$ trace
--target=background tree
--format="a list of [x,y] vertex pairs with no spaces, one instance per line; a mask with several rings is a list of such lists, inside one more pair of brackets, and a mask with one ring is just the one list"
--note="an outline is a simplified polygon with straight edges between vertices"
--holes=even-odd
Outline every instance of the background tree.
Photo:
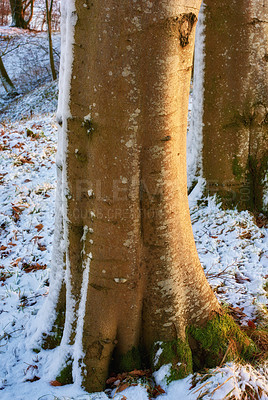
[[1,26],[8,25],[8,20],[10,13],[10,4],[9,0],[1,0],[0,7],[0,24]]
[[[57,208],[56,227],[50,293],[45,309],[47,318],[34,338],[43,332],[43,346],[52,348],[60,345],[58,370],[62,370],[56,379],[64,382],[70,376],[78,383],[82,383],[90,391],[102,389],[110,370],[130,370],[142,367],[158,368],[163,364],[172,363],[171,379],[183,377],[195,368],[220,362],[225,353],[248,350],[250,343],[229,318],[221,313],[221,309],[206,279],[198,258],[192,232],[188,204],[186,178],[186,136],[188,101],[193,56],[194,34],[200,2],[193,0],[146,2],[140,0],[136,2],[110,0],[105,3],[97,0],[89,3],[76,2],[75,9],[70,1],[62,4],[63,34],[58,121],[62,127],[59,134]],[[163,351],[157,360],[155,356],[160,347]]]
[[11,96],[15,96],[18,94],[15,87],[8,74],[3,63],[2,58],[0,55],[0,78],[3,85],[7,93]]
[[205,0],[205,42],[203,140],[203,168],[204,176],[207,180],[207,186],[210,193],[219,193],[226,206],[237,204],[239,208],[247,208],[254,211],[267,211],[267,206],[263,201],[265,185],[267,190],[267,162],[268,158],[267,147],[268,125],[268,44],[267,40],[268,28],[268,1],[256,1],[240,0],[234,8],[233,2],[223,1],[218,4],[211,0]]
[[50,4],[48,0],[45,0],[46,6],[46,16],[47,28],[48,38],[49,50],[50,68],[51,66],[52,79],[55,80],[57,79],[57,76],[55,67],[53,51],[52,36],[52,16],[53,4],[53,0],[50,0]]
[[33,12],[34,0],[10,0],[11,11],[12,17],[12,26],[19,28],[27,29],[33,16]]

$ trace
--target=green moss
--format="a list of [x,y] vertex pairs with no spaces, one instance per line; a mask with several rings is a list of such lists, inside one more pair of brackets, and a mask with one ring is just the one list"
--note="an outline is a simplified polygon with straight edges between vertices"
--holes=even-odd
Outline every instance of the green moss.
[[86,128],[86,132],[89,138],[93,138],[92,137],[93,134],[97,129],[96,123],[95,123],[91,120],[85,119],[82,124],[82,126]]
[[181,379],[188,375],[192,372],[192,353],[188,343],[178,339],[175,340],[166,342],[156,342],[153,347],[152,356],[153,354],[152,364],[154,369],[159,369],[163,365],[172,364],[169,375],[167,378],[167,383],[170,383],[171,381]]
[[230,361],[237,357],[240,357],[245,360],[251,360],[256,352],[256,347],[254,344],[240,328],[228,314],[219,315],[217,314],[203,327],[199,327],[191,326],[188,331],[191,338],[192,344],[194,369],[197,370],[206,367],[211,368],[221,364],[222,361]]
[[38,354],[38,352],[39,354],[41,350],[38,348],[33,348],[32,351]]
[[137,347],[133,347],[133,348],[123,355],[121,355],[118,361],[118,367],[120,371],[128,372],[131,371],[135,369],[140,369],[141,367],[141,358],[140,351]]
[[232,170],[235,177],[239,182],[245,172],[243,168],[239,163],[239,160],[237,156],[236,155],[233,159],[232,164]]
[[62,384],[62,385],[71,384],[73,383],[72,370],[72,360],[73,359],[69,358],[66,363],[66,364],[59,374],[56,378],[56,380]]
[[83,163],[87,161],[88,157],[84,154],[82,154],[82,153],[78,151],[78,152],[75,153],[75,156],[77,160]]
[[43,334],[42,344],[42,348],[45,349],[52,349],[60,345],[61,339],[63,334],[65,319],[65,310],[63,310],[59,312],[58,311],[57,316],[50,334]]

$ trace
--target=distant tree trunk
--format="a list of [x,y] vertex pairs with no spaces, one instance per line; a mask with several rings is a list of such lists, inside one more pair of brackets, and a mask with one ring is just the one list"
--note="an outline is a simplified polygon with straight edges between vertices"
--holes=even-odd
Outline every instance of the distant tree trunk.
[[50,65],[51,67],[52,79],[55,80],[57,79],[57,75],[56,73],[54,60],[53,49],[52,38],[51,19],[53,4],[53,0],[50,0],[50,5],[48,1],[49,0],[45,0],[46,4],[46,11],[47,31],[48,37],[49,51]]
[[[31,20],[33,16],[33,12],[34,0],[10,0],[11,11],[12,17],[12,22],[11,26],[17,27],[20,28],[27,29]],[[28,17],[26,20],[26,13],[30,8],[30,12],[28,12]]]
[[12,96],[16,96],[18,94],[13,83],[12,82],[6,70],[2,60],[2,58],[0,55],[0,78],[3,85],[7,93]]
[[192,64],[195,28],[200,2],[193,0],[173,0],[152,2],[119,0],[97,0],[86,3],[77,1],[74,9],[71,2],[62,3],[63,33],[58,120],[61,127],[59,138],[56,228],[50,296],[44,309],[48,319],[40,328],[47,331],[43,339],[43,346],[51,347],[60,346],[59,371],[58,380],[64,382],[66,374],[77,383],[82,383],[89,391],[102,390],[110,371],[129,371],[135,368],[148,367],[157,368],[169,362],[172,366],[171,379],[177,379],[190,373],[193,367],[206,365],[206,355],[195,331],[218,319],[212,335],[222,349],[210,354],[210,366],[223,358],[234,331],[232,322],[221,332],[220,307],[206,279],[198,258],[192,231],[188,205],[186,170],[186,135],[188,102]]
[[268,211],[268,204],[264,205],[263,196],[265,185],[265,174],[267,174],[268,158],[267,140],[268,136],[268,19],[268,0],[261,1],[253,0],[241,0],[234,6],[233,1],[225,0],[216,3],[212,0],[205,0],[206,33],[205,46],[205,62],[203,132],[203,169],[209,193],[219,193],[225,206],[237,205],[240,209],[247,208],[254,211]]
[[8,18],[10,14],[10,4],[9,0],[1,0],[0,5],[0,25],[7,25],[8,23]]

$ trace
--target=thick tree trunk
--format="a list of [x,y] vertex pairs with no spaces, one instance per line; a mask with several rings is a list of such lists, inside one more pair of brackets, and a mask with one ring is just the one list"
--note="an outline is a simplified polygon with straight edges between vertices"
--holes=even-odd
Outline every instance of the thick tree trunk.
[[[197,255],[192,232],[187,199],[186,174],[186,136],[187,110],[192,61],[195,26],[200,5],[198,1],[182,1],[136,2],[108,0],[103,7],[103,1],[95,0],[86,6],[78,1],[74,6],[71,0],[62,4],[62,46],[58,119],[60,125],[58,157],[57,221],[50,294],[47,304],[47,335],[44,343],[50,348],[60,343],[62,362],[72,358],[72,376],[76,383],[82,383],[90,391],[103,389],[109,370],[129,370],[143,366],[159,367],[163,363],[172,362],[176,377],[184,376],[192,370],[191,348],[196,350],[195,330],[191,330],[191,344],[186,328],[203,326],[216,314],[220,312],[220,307],[206,279]],[[159,346],[163,346],[163,354],[157,363],[154,356]],[[63,335],[61,329],[65,319]]]
[[203,147],[203,169],[210,193],[219,193],[227,206],[236,205],[240,208],[248,208],[254,211],[267,211],[267,205],[263,204],[263,196],[268,157],[267,150],[268,120],[268,65],[267,61],[268,45],[267,41],[268,27],[268,1],[244,0],[234,3],[226,0],[217,4],[211,0],[205,0],[206,31],[205,50],[205,61],[203,133],[204,142]]
[[[19,0],[10,0],[11,11],[12,17],[12,22],[11,26],[13,26],[19,28],[27,29],[31,20],[33,16],[33,10],[34,0],[25,1]],[[29,15],[27,20],[25,19],[25,15],[26,11],[29,7],[30,9]]]

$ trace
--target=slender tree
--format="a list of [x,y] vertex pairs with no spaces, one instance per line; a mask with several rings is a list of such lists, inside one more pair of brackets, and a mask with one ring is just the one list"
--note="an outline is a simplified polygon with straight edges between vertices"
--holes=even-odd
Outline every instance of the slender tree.
[[2,60],[2,58],[0,55],[0,79],[7,93],[11,96],[15,96],[18,94],[15,87],[8,74]]
[[55,80],[57,79],[57,76],[55,67],[53,51],[52,36],[51,22],[52,18],[53,2],[53,0],[50,0],[50,4],[48,0],[45,0],[46,6],[46,13],[47,29],[48,39],[49,49],[50,67],[51,67],[52,79]]
[[[33,16],[33,12],[34,0],[10,0],[11,11],[12,17],[12,26],[20,28],[27,29]],[[26,13],[28,14],[27,19],[26,17]]]
[[[167,363],[172,363],[170,375],[174,379],[184,376],[194,369],[219,362],[228,349],[251,349],[250,343],[230,318],[224,315],[206,279],[198,258],[193,237],[188,206],[186,178],[186,135],[188,100],[193,54],[194,34],[200,3],[194,0],[128,1],[106,0],[105,5],[99,0],[87,2],[66,1],[62,4],[63,34],[58,120],[61,127],[59,134],[56,229],[50,292],[45,308],[47,319],[33,338],[38,338],[41,331],[43,345],[50,348],[59,346],[58,380],[63,382],[69,371],[76,383],[82,383],[90,391],[103,389],[110,370],[125,371],[144,366],[155,368]],[[233,346],[228,345],[231,338]]]
[[240,0],[234,8],[234,2],[226,0],[222,1],[218,4],[211,0],[205,0],[205,31],[206,35],[205,44],[203,138],[203,171],[208,184],[208,190],[212,193],[218,192],[227,206],[236,205],[241,208],[248,208],[254,211],[267,211],[268,204],[264,205],[263,198],[264,190],[268,180],[264,175],[267,174],[268,158],[267,142],[268,136],[268,49],[267,34],[268,4],[267,0],[262,1],[252,0]]

